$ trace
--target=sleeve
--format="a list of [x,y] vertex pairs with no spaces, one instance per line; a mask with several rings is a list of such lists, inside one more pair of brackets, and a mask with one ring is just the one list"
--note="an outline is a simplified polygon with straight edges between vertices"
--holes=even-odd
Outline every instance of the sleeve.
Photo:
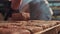
[[42,18],[40,19],[47,20],[51,20],[52,18],[53,12],[49,5],[48,1],[47,0],[43,0],[39,2],[41,3],[40,6],[42,13],[40,17]]
[[[50,13],[52,16],[53,14],[53,12],[49,5],[48,1],[47,0],[44,0],[40,1],[40,3],[41,7],[39,8],[41,8],[43,12],[47,14]],[[45,11],[46,12],[44,12],[44,11]]]
[[[30,10],[31,15],[30,13],[31,17],[31,19],[35,19],[42,20],[51,20],[51,17],[53,13],[51,8],[49,6],[47,0],[34,0],[31,4],[30,2],[30,6],[31,12]],[[47,19],[47,17],[48,17],[48,18]]]

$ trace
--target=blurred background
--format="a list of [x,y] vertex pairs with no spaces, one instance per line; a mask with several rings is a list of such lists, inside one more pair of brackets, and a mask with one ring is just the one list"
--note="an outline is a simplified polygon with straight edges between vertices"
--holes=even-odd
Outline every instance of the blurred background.
[[[49,5],[52,9],[54,13],[53,17],[52,15],[52,20],[60,20],[60,0],[47,0],[49,3]],[[9,1],[7,0],[0,0],[0,20],[3,20],[4,18],[5,13],[4,15],[4,13],[8,11],[10,11],[11,7],[10,9],[11,4],[10,0]],[[2,12],[2,16],[1,14]]]
[[60,0],[48,0],[49,4],[49,5],[52,9],[54,13],[53,17],[51,18],[55,20],[60,20]]

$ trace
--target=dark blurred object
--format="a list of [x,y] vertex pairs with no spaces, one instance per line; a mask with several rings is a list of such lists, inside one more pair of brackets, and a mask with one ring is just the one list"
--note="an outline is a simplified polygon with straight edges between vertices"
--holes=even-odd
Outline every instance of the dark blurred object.
[[53,10],[53,14],[54,12],[52,20],[60,20],[60,16],[59,18],[60,14],[60,10]]
[[60,16],[60,10],[53,10],[54,12],[53,16]]
[[12,12],[11,7],[11,2],[8,0],[0,0],[0,11],[4,17],[4,20],[7,20],[10,15],[11,17]]
[[5,12],[4,8],[4,4],[5,0],[0,0],[0,13],[2,13],[3,17]]

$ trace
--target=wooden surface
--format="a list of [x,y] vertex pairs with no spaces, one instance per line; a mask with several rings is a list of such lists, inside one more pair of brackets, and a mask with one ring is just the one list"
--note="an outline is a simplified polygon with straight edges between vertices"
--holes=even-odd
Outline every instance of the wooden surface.
[[[15,22],[14,21],[0,21],[0,33],[2,31],[3,32],[4,31],[5,32],[4,30],[7,30],[10,31],[11,28],[13,31],[11,31],[11,33],[13,32],[14,33],[16,30],[17,32],[20,32],[21,34],[23,34],[23,33],[21,33],[22,32],[24,31],[25,34],[27,32],[28,34],[57,34],[59,30],[60,31],[59,27],[60,27],[60,22],[59,21],[40,21],[40,20],[29,20],[29,21],[15,21]],[[4,30],[1,30],[1,29],[4,29]],[[22,29],[22,31],[20,31]],[[25,30],[28,30],[28,31]],[[18,30],[20,30],[18,31]],[[15,31],[14,30],[15,30]],[[7,31],[6,32],[7,32]],[[25,31],[26,31],[26,32]]]

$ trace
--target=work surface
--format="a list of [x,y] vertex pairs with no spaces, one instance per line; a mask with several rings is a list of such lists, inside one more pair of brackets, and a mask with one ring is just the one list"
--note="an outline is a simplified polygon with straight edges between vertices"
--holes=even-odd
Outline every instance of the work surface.
[[9,34],[7,33],[12,34],[58,34],[58,33],[60,30],[60,21],[47,21],[35,20],[30,20],[28,21],[0,21],[0,33],[5,34]]

